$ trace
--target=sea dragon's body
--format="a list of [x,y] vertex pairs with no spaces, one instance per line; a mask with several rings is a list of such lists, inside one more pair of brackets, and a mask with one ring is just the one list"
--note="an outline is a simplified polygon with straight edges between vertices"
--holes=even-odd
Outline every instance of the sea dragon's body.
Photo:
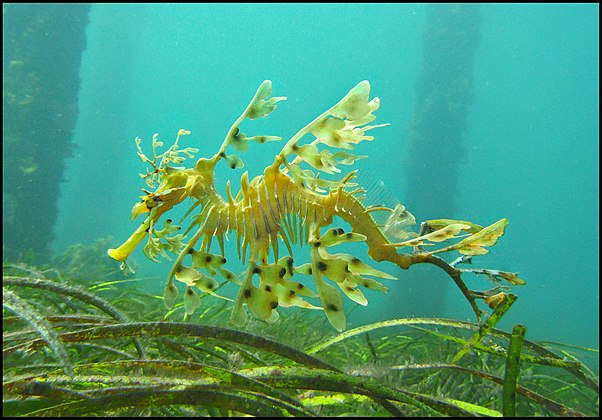
[[[170,272],[165,290],[165,305],[173,307],[177,293],[173,278],[186,284],[185,307],[190,314],[201,304],[193,286],[213,295],[219,284],[213,277],[219,272],[224,278],[240,285],[231,320],[240,326],[246,319],[243,303],[247,304],[254,316],[271,322],[278,318],[277,306],[296,306],[319,309],[300,297],[319,297],[329,321],[340,331],[345,327],[342,297],[324,278],[334,281],[349,298],[363,305],[368,303],[358,286],[386,292],[387,288],[367,276],[394,279],[390,275],[372,268],[349,254],[331,254],[325,249],[341,243],[362,241],[367,244],[369,257],[376,261],[389,261],[404,269],[416,263],[430,263],[440,266],[451,276],[469,301],[478,317],[480,312],[474,298],[482,297],[493,307],[500,299],[499,287],[484,293],[469,291],[460,278],[462,271],[472,271],[495,280],[504,279],[513,284],[523,284],[514,274],[495,270],[459,270],[433,254],[456,250],[468,256],[489,252],[483,246],[492,246],[503,233],[507,222],[505,218],[486,228],[469,222],[443,219],[423,223],[420,235],[408,231],[408,227],[416,223],[413,217],[400,203],[393,208],[382,206],[365,207],[359,195],[365,191],[352,182],[357,171],[351,172],[339,180],[322,179],[310,169],[301,169],[300,164],[305,163],[318,170],[329,174],[338,173],[337,164],[352,164],[358,157],[343,151],[332,154],[328,149],[318,151],[317,144],[344,149],[353,149],[353,144],[374,139],[364,133],[381,125],[369,126],[379,105],[378,97],[368,101],[370,85],[365,81],[360,83],[340,101],[301,130],[287,142],[272,164],[266,167],[262,175],[249,181],[246,171],[241,178],[241,190],[235,198],[231,195],[229,180],[225,198],[216,191],[214,184],[215,165],[223,159],[233,168],[243,166],[237,155],[226,155],[229,145],[245,151],[249,139],[261,143],[280,138],[269,136],[247,137],[239,131],[242,120],[266,117],[283,97],[271,98],[271,81],[265,81],[245,111],[233,125],[218,152],[211,158],[199,158],[194,168],[181,168],[168,165],[184,161],[183,154],[191,158],[195,148],[177,149],[180,137],[191,133],[180,129],[176,141],[164,154],[156,156],[156,147],[161,146],[156,135],[153,139],[153,160],[149,159],[140,148],[140,139],[136,139],[139,157],[153,166],[153,171],[141,175],[155,191],[146,193],[132,211],[133,218],[143,213],[149,213],[145,220],[122,246],[108,251],[109,255],[123,264],[136,246],[148,237],[144,251],[151,260],[168,251],[178,254]],[[183,235],[167,236],[180,230],[168,218],[162,231],[156,228],[157,219],[187,198],[193,199],[193,205],[185,216],[200,208],[186,232],[197,230],[186,243]],[[232,231],[237,237],[239,258],[245,261],[248,251],[248,265],[242,282],[222,266],[225,262],[224,238]],[[293,266],[293,247],[295,243],[309,243],[310,264]],[[455,244],[426,253],[423,247],[455,237],[463,230],[471,234]],[[317,294],[301,283],[291,280],[295,274],[312,275],[317,288]],[[334,217],[340,217],[352,227],[352,233],[333,227],[322,234],[321,229],[332,225]],[[376,223],[373,212],[385,212],[390,215],[384,224]],[[209,253],[213,237],[219,242],[221,255]],[[299,145],[301,138],[310,132],[316,137],[312,143]],[[412,247],[416,252],[398,253],[399,247]],[[281,257],[280,243],[285,244],[288,255]],[[184,258],[191,254],[192,264],[185,267]],[[251,281],[256,273],[260,279],[258,288]],[[204,269],[210,276],[203,274],[198,268]],[[405,240],[393,243],[393,238]]]

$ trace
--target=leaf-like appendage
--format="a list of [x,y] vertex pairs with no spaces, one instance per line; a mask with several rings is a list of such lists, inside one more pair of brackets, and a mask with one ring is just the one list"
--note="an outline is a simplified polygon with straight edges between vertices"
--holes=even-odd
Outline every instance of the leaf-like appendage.
[[316,283],[318,286],[318,290],[325,314],[333,327],[339,331],[344,331],[346,324],[346,317],[343,310],[343,300],[341,294],[332,286],[320,279],[321,285],[317,280]]
[[276,107],[276,103],[283,100],[286,100],[286,97],[273,97],[266,100],[272,93],[272,84],[270,80],[265,80],[257,91],[253,101],[252,102],[243,116],[250,119],[255,119],[262,118],[270,114]]
[[245,299],[252,314],[257,318],[267,321],[273,317],[273,313],[278,305],[278,298],[273,293],[265,291],[250,284],[245,295]]
[[495,245],[499,237],[503,235],[508,222],[507,219],[504,218],[487,227],[455,244],[449,247],[435,251],[432,253],[445,252],[452,250],[456,250],[465,255],[479,255],[488,253],[490,251],[483,247]]
[[166,307],[170,310],[174,307],[176,299],[178,294],[178,290],[177,288],[173,283],[173,281],[168,281],[164,289],[164,303]]
[[201,304],[201,300],[197,293],[189,286],[187,285],[184,297],[184,301],[185,309],[188,315],[192,315],[195,311]]

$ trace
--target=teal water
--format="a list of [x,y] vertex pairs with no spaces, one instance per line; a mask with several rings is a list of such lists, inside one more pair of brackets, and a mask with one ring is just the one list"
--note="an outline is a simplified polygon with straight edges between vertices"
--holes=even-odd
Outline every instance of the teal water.
[[[119,5],[97,4],[92,7],[81,71],[80,113],[73,140],[79,145],[65,175],[54,249],[58,254],[72,243],[89,243],[102,236],[112,235],[117,246],[138,226],[128,216],[144,185],[137,174],[144,169],[135,152],[134,137],[142,137],[147,148],[155,131],[168,144],[181,127],[192,131],[187,144],[200,148],[199,156],[210,156],[217,151],[227,131],[264,79],[272,79],[275,95],[289,97],[266,121],[254,122],[249,131],[288,137],[337,101],[360,80],[370,80],[373,95],[382,98],[377,121],[392,125],[375,131],[376,141],[360,145],[359,152],[369,156],[360,166],[381,180],[411,211],[413,203],[405,202],[403,180],[410,176],[403,163],[408,153],[408,132],[415,105],[415,84],[423,61],[422,36],[427,17],[423,5],[314,5]],[[501,324],[508,329],[517,322],[527,325],[529,338],[598,346],[599,319],[599,148],[598,5],[483,5],[480,41],[473,64],[473,101],[468,111],[461,155],[455,217],[488,225],[505,216],[511,221],[505,235],[489,254],[475,258],[475,266],[517,271],[529,284],[514,290],[520,297]],[[352,321],[355,325],[373,320],[414,315],[396,300],[401,292],[392,290],[387,297],[368,292],[369,306],[353,310]],[[444,294],[443,304],[424,310],[432,316],[471,319],[469,306],[451,285],[431,292]],[[242,156],[251,176],[260,174],[283,144],[254,145]],[[158,265],[145,259],[140,250],[134,255],[139,275],[154,277],[149,286],[161,291],[169,263]],[[401,279],[387,286],[403,290],[404,300],[422,286],[412,282],[412,272],[402,272],[390,264],[377,265]],[[235,186],[243,171],[223,168],[216,175],[218,186],[231,179]],[[444,181],[434,154],[428,170]],[[478,278],[469,284],[487,288],[484,278]]]

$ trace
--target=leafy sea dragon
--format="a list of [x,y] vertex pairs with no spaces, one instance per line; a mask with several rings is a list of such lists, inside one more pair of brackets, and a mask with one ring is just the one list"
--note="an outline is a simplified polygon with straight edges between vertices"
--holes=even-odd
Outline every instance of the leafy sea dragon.
[[[240,130],[241,121],[267,117],[285,97],[272,97],[272,82],[265,80],[245,110],[230,128],[219,150],[210,158],[199,158],[193,168],[174,166],[193,156],[199,149],[179,147],[181,138],[191,133],[187,130],[180,130],[172,146],[160,155],[156,150],[163,145],[155,133],[152,141],[153,159],[142,153],[140,138],[136,138],[138,157],[152,167],[142,177],[150,188],[132,208],[132,219],[146,213],[146,218],[137,229],[120,247],[108,250],[108,254],[127,268],[126,261],[136,246],[145,241],[144,252],[152,261],[169,252],[177,255],[168,275],[164,296],[166,307],[173,308],[178,292],[173,279],[186,284],[184,303],[189,315],[200,305],[200,298],[194,288],[219,297],[215,291],[221,286],[215,278],[217,274],[240,286],[231,316],[231,323],[242,325],[246,320],[245,302],[253,316],[271,322],[279,318],[277,307],[295,306],[323,310],[331,324],[340,332],[346,325],[342,296],[333,283],[350,299],[364,306],[367,300],[359,287],[385,292],[389,289],[371,277],[396,279],[348,254],[329,252],[332,247],[349,242],[366,242],[371,260],[392,262],[404,270],[417,263],[433,264],[443,269],[459,287],[479,319],[481,313],[475,299],[483,299],[492,309],[502,300],[508,287],[500,284],[502,280],[514,285],[525,284],[516,274],[497,270],[456,268],[457,263],[466,262],[475,255],[486,254],[504,232],[508,220],[502,219],[486,227],[465,221],[444,219],[422,222],[419,234],[409,230],[416,223],[413,216],[401,203],[391,208],[381,205],[367,207],[363,202],[365,190],[354,183],[357,170],[335,179],[326,179],[320,174],[340,175],[339,165],[351,165],[360,157],[347,152],[360,142],[374,140],[367,132],[388,124],[370,125],[379,106],[379,98],[369,99],[370,86],[368,81],[361,81],[336,104],[309,123],[288,140],[262,175],[249,180],[247,171],[241,176],[239,194],[232,196],[229,180],[226,185],[227,197],[220,195],[214,187],[215,166],[223,160],[232,168],[243,167],[243,162],[237,155],[228,153],[229,146],[245,152],[250,141],[261,143],[282,139],[275,136],[248,136]],[[225,268],[224,236],[232,231],[236,234],[239,258],[249,262],[241,279]],[[190,224],[185,233],[168,218],[160,229],[157,223],[162,216],[187,199],[192,198],[192,205],[182,220],[191,217]],[[469,290],[461,278],[464,272],[483,274],[496,283],[495,288],[482,292]],[[310,263],[295,266],[293,262],[294,243],[308,244]],[[331,225],[336,215],[351,226],[351,232],[335,227],[322,231]],[[458,251],[462,256],[450,264],[437,254]],[[297,280],[301,275],[312,275],[317,292]],[[213,238],[219,243],[221,254],[210,253]],[[319,297],[321,307],[315,306],[304,299]],[[377,212],[385,217],[384,223],[375,222]],[[286,247],[287,255],[281,256],[281,242]],[[308,133],[313,137],[312,141],[301,142]],[[183,239],[189,232],[195,232],[188,240]]]

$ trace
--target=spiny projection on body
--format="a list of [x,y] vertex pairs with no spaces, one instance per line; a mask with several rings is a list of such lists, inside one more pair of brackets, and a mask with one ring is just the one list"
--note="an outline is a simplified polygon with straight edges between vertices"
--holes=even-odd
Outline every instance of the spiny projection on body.
[[[371,277],[396,279],[388,274],[373,268],[352,255],[343,253],[332,254],[329,249],[348,242],[366,242],[369,257],[375,261],[388,261],[404,269],[421,262],[439,266],[453,279],[469,302],[479,320],[481,313],[475,299],[483,299],[492,309],[502,300],[509,287],[500,285],[502,280],[514,285],[525,283],[513,273],[486,269],[458,269],[456,264],[468,262],[475,255],[487,253],[504,232],[508,220],[502,219],[486,227],[465,221],[445,219],[422,222],[419,233],[410,230],[415,223],[414,216],[400,203],[392,208],[382,205],[366,206],[363,201],[365,190],[354,181],[357,170],[334,179],[341,171],[338,165],[351,165],[361,157],[349,153],[358,142],[375,139],[366,132],[388,124],[370,125],[380,104],[378,98],[369,99],[370,84],[363,80],[336,104],[305,126],[288,141],[262,175],[249,180],[247,171],[242,175],[240,191],[233,197],[229,180],[226,185],[227,197],[220,195],[213,186],[217,162],[224,161],[233,169],[243,167],[243,162],[236,154],[226,154],[230,145],[239,151],[246,151],[249,141],[263,143],[282,139],[275,136],[256,135],[249,137],[240,131],[241,121],[267,117],[285,97],[271,97],[272,83],[265,80],[245,110],[230,128],[219,150],[210,158],[199,158],[193,168],[176,166],[199,151],[195,147],[180,148],[181,137],[191,134],[188,130],[180,130],[172,146],[160,155],[156,150],[163,145],[155,133],[152,142],[152,159],[142,152],[140,138],[135,138],[139,157],[153,169],[141,175],[150,189],[132,209],[132,218],[147,214],[141,225],[120,247],[108,250],[108,254],[127,268],[126,260],[136,246],[145,240],[144,253],[155,262],[160,254],[168,258],[167,251],[177,255],[170,271],[165,289],[165,303],[168,308],[174,307],[178,291],[173,279],[186,284],[184,300],[186,310],[190,315],[200,304],[200,297],[194,289],[217,296],[217,275],[240,286],[231,317],[235,325],[243,325],[247,318],[245,303],[254,317],[271,322],[278,319],[278,306],[322,309],[333,326],[341,332],[346,324],[342,295],[331,283],[335,283],[347,297],[363,306],[368,303],[360,287],[385,292],[389,289]],[[236,235],[239,258],[248,263],[241,280],[225,268],[224,236],[231,232]],[[168,218],[159,230],[157,220],[190,197],[193,203],[181,221],[191,218],[185,234]],[[461,278],[465,272],[485,275],[496,286],[486,291],[469,290]],[[292,244],[308,244],[310,263],[294,266]],[[462,256],[449,264],[435,254],[458,251]],[[351,233],[332,225],[335,215],[351,225]],[[316,291],[299,281],[302,275],[313,277]],[[219,243],[220,254],[210,253],[213,238]],[[319,298],[321,306],[312,305],[304,298]],[[375,221],[377,212],[386,214],[382,224]],[[311,135],[314,140],[301,142],[306,135]],[[194,232],[190,239],[184,240],[189,232]],[[446,246],[436,248],[443,241]]]

